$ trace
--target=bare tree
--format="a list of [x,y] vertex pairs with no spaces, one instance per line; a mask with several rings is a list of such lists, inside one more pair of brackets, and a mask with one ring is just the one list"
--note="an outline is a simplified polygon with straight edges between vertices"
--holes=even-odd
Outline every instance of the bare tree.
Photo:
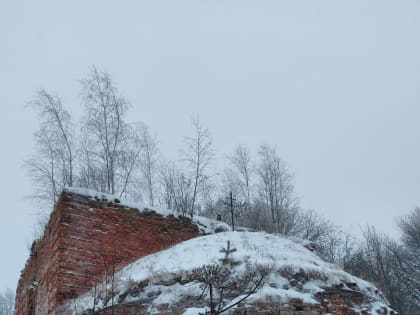
[[90,188],[98,189],[108,193],[118,193],[122,195],[126,194],[127,184],[133,174],[134,165],[138,162],[135,145],[136,141],[136,134],[131,126],[125,122],[124,117],[129,106],[127,101],[118,92],[108,73],[93,68],[89,77],[81,81],[82,85],[82,94],[85,105],[86,114],[83,125],[83,137],[85,144],[82,148],[86,151],[81,154],[85,157],[84,171],[81,173],[89,178],[83,178],[83,183],[88,183]]
[[106,175],[104,172],[102,167],[96,161],[97,157],[95,153],[91,150],[90,144],[92,140],[83,136],[82,136],[80,140],[80,152],[79,156],[80,158],[79,169],[78,171],[80,175],[78,185],[82,187],[90,188],[99,191],[106,192]]
[[398,224],[402,233],[402,240],[404,244],[410,248],[415,251],[420,251],[420,208],[416,207],[410,214],[403,217],[398,220]]
[[398,264],[399,270],[403,271],[404,275],[403,283],[405,283],[407,288],[405,295],[407,297],[411,297],[410,301],[406,301],[403,306],[411,306],[406,312],[417,307],[417,310],[420,310],[420,253],[420,208],[416,207],[411,213],[399,219],[398,224],[402,233],[402,245],[397,256],[399,265]]
[[224,172],[221,173],[218,190],[218,198],[215,200],[206,204],[206,210],[205,212],[213,218],[219,217],[219,219],[229,224],[232,224],[232,216],[230,204],[230,194],[236,197],[232,201],[234,218],[234,222],[239,223],[239,220],[244,212],[244,211],[248,205],[243,197],[242,192],[241,194],[240,180],[237,173],[231,168],[225,168]]
[[331,263],[339,264],[343,265],[345,258],[351,245],[351,237],[330,221],[317,213],[313,210],[308,210],[306,211],[300,210],[294,235],[302,239],[308,240],[315,244],[314,250],[322,259]]
[[[251,206],[251,184],[253,172],[254,170],[249,150],[244,146],[237,146],[236,149],[232,155],[228,157],[228,163],[221,175],[221,186],[219,183],[219,196],[215,203],[220,203],[219,201],[228,197],[231,193],[235,198],[233,215],[234,213],[234,221],[241,225],[247,225],[247,222],[243,220],[248,213],[247,213]],[[217,213],[221,215],[223,221],[226,221],[227,208],[223,206],[218,205]],[[231,211],[229,207],[229,218],[228,223],[232,224]],[[215,205],[207,204],[207,209],[215,209]]]
[[14,313],[15,293],[9,288],[5,290],[4,294],[0,294],[0,315],[13,315]]
[[161,162],[159,169],[159,184],[160,190],[159,201],[160,205],[169,209],[175,210],[174,203],[175,205],[175,185],[176,167],[174,163],[165,160]]
[[178,168],[175,163],[167,162],[166,164],[162,164],[161,169],[161,179],[162,199],[161,204],[165,206],[166,208],[171,209],[179,213],[183,216],[187,215],[191,209],[193,192],[193,187],[191,179],[185,175],[185,173]]
[[138,127],[138,131],[139,133],[141,150],[140,151],[140,171],[144,189],[147,197],[147,201],[152,207],[155,203],[156,196],[156,186],[157,168],[159,161],[159,150],[158,150],[156,137],[152,135],[148,126],[144,124],[140,124]]
[[259,288],[263,285],[263,281],[268,273],[268,269],[261,267],[255,267],[248,265],[244,274],[239,276],[228,267],[220,264],[215,264],[211,265],[206,265],[196,268],[192,271],[192,279],[202,283],[203,297],[208,290],[209,297],[210,315],[218,315],[226,312],[247,299],[253,294],[257,292]]
[[39,129],[34,135],[36,147],[36,154],[25,161],[25,166],[28,171],[35,188],[35,192],[29,197],[42,206],[50,208],[55,204],[59,195],[64,187],[72,186],[74,181],[74,162],[75,158],[74,153],[73,128],[69,112],[65,110],[59,97],[53,95],[43,90],[39,90],[36,94],[34,100],[28,104],[37,112],[39,121]]
[[193,188],[192,197],[191,208],[189,209],[189,213],[192,219],[196,207],[198,195],[200,193],[200,189],[208,183],[209,177],[207,173],[212,161],[213,161],[214,155],[211,138],[209,130],[202,125],[197,115],[192,118],[192,124],[194,131],[193,137],[186,137],[186,148],[183,154],[188,167],[190,168]]
[[413,275],[409,275],[405,269],[406,253],[403,248],[396,242],[388,237],[387,235],[378,233],[374,227],[368,227],[363,234],[363,239],[358,248],[346,263],[346,270],[362,278],[372,282],[385,294],[394,309],[396,309],[400,314],[407,315],[412,314],[413,305],[414,296],[409,288],[409,282]]
[[254,166],[252,162],[251,155],[247,147],[240,145],[238,145],[235,150],[234,154],[229,159],[234,168],[238,181],[242,198],[249,205],[251,202],[251,193],[252,177],[254,170]]
[[218,315],[226,312],[247,299],[259,289],[263,285],[263,281],[269,273],[270,268],[258,265],[247,264],[244,272],[240,274],[233,268],[242,263],[232,258],[231,254],[237,250],[231,247],[228,240],[226,248],[222,248],[220,252],[225,254],[223,258],[219,259],[220,263],[216,263],[193,269],[191,279],[200,282],[203,292],[202,297],[208,295],[208,300],[211,315]]
[[134,199],[138,196],[138,189],[135,184],[139,182],[140,175],[138,174],[138,170],[142,165],[142,160],[141,153],[144,147],[144,144],[141,135],[137,129],[127,125],[125,145],[120,152],[118,161],[117,174],[118,191],[120,196],[128,197],[128,196]]
[[271,216],[274,230],[287,235],[293,232],[293,229],[296,227],[298,215],[298,200],[294,192],[293,178],[287,167],[286,163],[278,156],[275,149],[267,145],[261,145],[259,151],[259,163],[257,169],[259,180],[259,192],[260,196],[268,210]]

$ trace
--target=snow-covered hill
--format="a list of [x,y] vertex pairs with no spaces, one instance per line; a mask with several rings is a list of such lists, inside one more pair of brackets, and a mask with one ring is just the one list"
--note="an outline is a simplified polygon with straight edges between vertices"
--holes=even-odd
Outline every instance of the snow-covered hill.
[[[203,296],[203,285],[192,276],[192,271],[205,265],[221,264],[220,259],[225,256],[220,250],[227,247],[227,242],[237,250],[230,254],[230,258],[240,263],[231,267],[235,277],[241,278],[251,268],[264,266],[268,273],[257,291],[240,304],[241,307],[268,304],[286,308],[294,303],[304,308],[327,308],[333,298],[340,299],[356,312],[366,311],[372,314],[380,314],[376,311],[390,311],[388,304],[378,289],[371,284],[347,273],[336,266],[325,262],[300,244],[281,236],[264,233],[243,231],[245,232],[226,232],[199,237],[181,243],[169,249],[142,258],[115,274],[113,286],[109,281],[99,286],[96,294],[92,291],[68,304],[72,314],[80,314],[96,305],[95,309],[107,307],[112,303],[119,304],[139,302],[147,303],[147,312],[151,314],[157,312],[159,305],[175,306],[179,308],[183,301],[196,301],[195,304],[184,308],[185,314],[197,314],[204,311],[208,301],[208,289]],[[226,295],[226,304],[240,298],[246,292],[236,292],[235,296]]]

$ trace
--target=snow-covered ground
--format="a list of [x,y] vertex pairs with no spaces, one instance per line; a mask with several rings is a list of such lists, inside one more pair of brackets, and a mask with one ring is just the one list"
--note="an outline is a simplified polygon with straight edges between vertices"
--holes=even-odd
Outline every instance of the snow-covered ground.
[[[183,242],[163,251],[142,258],[124,268],[116,274],[114,292],[116,292],[115,301],[121,296],[125,296],[122,303],[146,297],[153,297],[149,304],[149,312],[153,313],[156,306],[167,303],[171,306],[186,297],[197,297],[203,293],[199,283],[187,279],[193,269],[206,265],[220,263],[219,259],[223,257],[221,249],[226,248],[228,240],[236,251],[230,255],[234,260],[239,261],[239,265],[233,267],[238,276],[246,272],[247,267],[259,265],[268,267],[270,271],[259,290],[247,299],[247,303],[270,301],[276,301],[284,304],[292,298],[301,299],[305,305],[314,305],[319,304],[315,294],[336,286],[343,289],[356,291],[362,293],[367,302],[363,305],[355,305],[354,309],[364,309],[372,311],[381,307],[387,307],[387,303],[379,291],[371,284],[347,273],[336,266],[325,262],[301,245],[282,236],[259,232],[224,232],[200,237]],[[72,308],[80,312],[93,306],[94,297],[91,292],[71,302]],[[142,292],[134,296],[126,294],[134,284],[143,283]],[[185,310],[188,315],[197,314],[204,310],[198,307]],[[177,277],[188,280],[166,283],[161,279],[172,279]],[[96,308],[104,307],[104,301],[99,293]],[[305,275],[297,279],[292,279],[294,275]]]

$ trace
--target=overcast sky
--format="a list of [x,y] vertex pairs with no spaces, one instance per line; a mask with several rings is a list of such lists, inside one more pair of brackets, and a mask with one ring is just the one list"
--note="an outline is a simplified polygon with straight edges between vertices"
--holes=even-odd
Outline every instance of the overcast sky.
[[157,133],[163,154],[175,156],[185,136],[190,133],[190,115],[197,112],[212,132],[216,150],[220,158],[231,153],[236,144],[246,144],[255,152],[260,143],[273,144],[295,174],[295,184],[303,207],[312,208],[339,224],[354,230],[370,224],[396,237],[395,217],[405,214],[420,203],[420,1],[370,0],[332,1],[147,1],[41,1],[0,0],[0,98],[1,113],[0,136],[0,212],[0,290],[9,287],[14,288],[28,255],[28,245],[32,241],[33,207],[22,198],[31,192],[31,185],[22,168],[23,160],[33,152],[32,135],[37,126],[35,114],[24,107],[40,87],[62,97],[65,106],[77,118],[81,112],[78,80],[87,76],[92,65],[108,70],[120,89],[133,105],[128,120],[145,122]]

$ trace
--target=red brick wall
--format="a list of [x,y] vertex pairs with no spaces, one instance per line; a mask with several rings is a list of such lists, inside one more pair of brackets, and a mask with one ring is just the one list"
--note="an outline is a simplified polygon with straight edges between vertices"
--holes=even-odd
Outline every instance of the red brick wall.
[[[62,303],[85,292],[101,280],[106,270],[118,269],[144,256],[167,248],[177,243],[198,236],[198,228],[189,222],[172,217],[164,217],[153,212],[143,212],[106,201],[102,202],[69,192],[63,192],[46,228],[44,236],[34,247],[36,254],[28,259],[18,284],[15,315],[35,315],[54,314],[54,310]],[[30,312],[31,294],[35,298],[33,314]],[[32,282],[39,283],[34,291],[30,289]]]
[[[292,307],[285,307],[278,304],[272,304],[266,303],[252,306],[248,305],[247,307],[240,307],[232,310],[232,315],[324,315],[328,314],[337,315],[360,315],[360,314],[353,310],[348,305],[342,304],[340,309],[319,306],[311,307],[306,306],[303,310],[299,311]],[[128,315],[149,314],[148,310],[148,304],[143,302],[131,302],[106,308],[95,312],[94,315],[109,315],[113,314],[124,315]],[[185,311],[185,309],[193,306],[185,303],[185,305],[178,307],[170,308],[166,305],[157,306],[159,312],[158,315],[182,315]],[[334,301],[336,304],[343,303],[343,301]],[[199,306],[195,302],[194,307]],[[362,314],[363,315],[367,315],[367,313]],[[201,307],[205,305],[200,305]]]
[[[397,315],[393,313],[390,314],[385,310],[377,314],[371,314],[367,312],[357,312],[353,310],[350,304],[342,299],[337,299],[335,300],[325,300],[324,302],[328,304],[328,306],[316,305],[318,306],[305,306],[298,311],[296,307],[290,306],[282,306],[277,303],[273,304],[269,303],[259,303],[256,305],[249,305],[236,308],[232,310],[232,315],[329,315],[327,314],[337,315]],[[143,301],[131,302],[125,304],[117,305],[96,311],[93,315],[110,315],[114,314],[121,315],[129,315],[150,314],[147,310],[149,305]],[[180,315],[184,313],[186,308],[191,307],[202,307],[206,305],[197,303],[196,301],[191,304],[184,301],[173,307],[168,307],[168,304],[157,306],[158,315]]]
[[54,288],[57,281],[58,253],[58,229],[60,218],[60,210],[57,208],[51,215],[50,220],[45,230],[43,239],[33,243],[31,250],[31,255],[26,263],[17,287],[15,310],[15,314],[23,314],[27,315],[38,314],[47,314],[47,306],[55,300],[55,296]]

